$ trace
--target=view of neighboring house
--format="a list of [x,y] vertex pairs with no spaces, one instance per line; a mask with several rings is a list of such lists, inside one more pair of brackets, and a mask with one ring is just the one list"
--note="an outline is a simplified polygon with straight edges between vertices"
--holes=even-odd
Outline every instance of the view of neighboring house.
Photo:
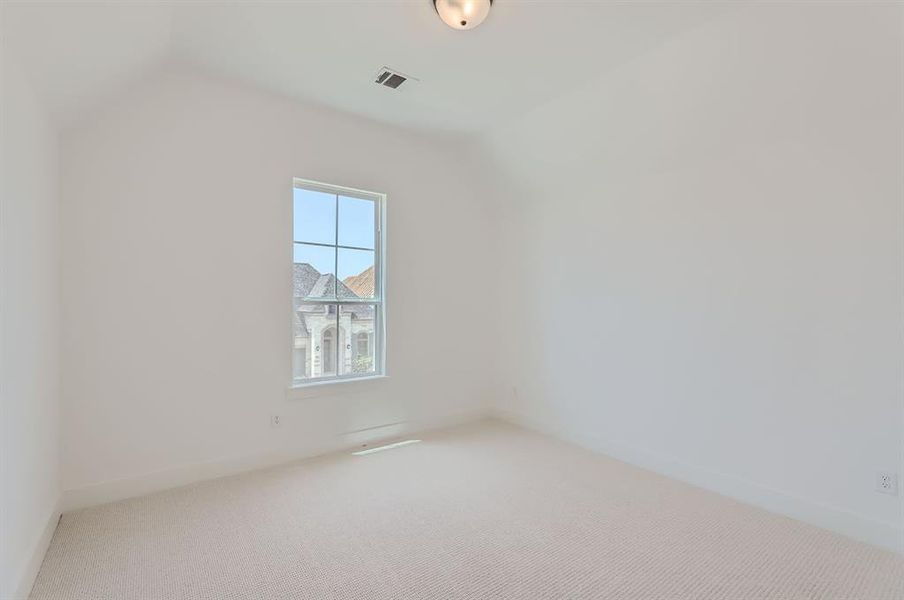
[[309,263],[294,263],[294,331],[293,376],[295,381],[337,374],[364,374],[374,371],[375,311],[373,306],[367,304],[341,305],[319,302],[305,302],[305,298],[335,296],[340,299],[359,298],[372,298],[374,293],[374,270],[372,266],[359,274],[340,281],[333,274],[322,274]]
[[347,277],[343,282],[347,288],[353,292],[357,296],[361,298],[370,298],[374,297],[374,267],[372,266],[355,276]]

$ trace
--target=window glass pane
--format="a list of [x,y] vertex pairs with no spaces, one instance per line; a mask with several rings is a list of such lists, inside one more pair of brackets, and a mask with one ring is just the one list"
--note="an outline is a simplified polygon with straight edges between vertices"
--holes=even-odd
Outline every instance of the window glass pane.
[[336,209],[337,199],[336,195],[294,188],[294,241],[298,241],[329,244],[335,244],[336,216]]
[[340,305],[339,325],[341,333],[342,346],[340,360],[341,375],[361,375],[372,374],[376,372],[377,324],[377,306],[369,304]]
[[337,336],[337,320],[338,308],[336,304],[296,302],[294,316],[293,379],[296,383],[312,378],[335,375],[338,362],[337,357],[339,336]]
[[375,286],[374,251],[354,250],[343,248],[338,248],[338,269],[340,282],[340,297],[374,298]]
[[[379,289],[376,273],[380,271],[378,245],[381,240],[376,234],[380,204],[378,200],[365,200],[341,195],[338,189],[333,194],[293,187],[294,228],[293,239],[293,292],[294,300],[292,362],[292,380],[298,384],[310,380],[360,376],[381,373],[383,362],[380,324],[383,308],[376,294]],[[356,300],[349,304],[338,304],[344,300]],[[332,187],[318,184],[318,190]],[[296,185],[306,185],[300,180],[296,180]]]
[[374,249],[376,214],[376,205],[375,201],[339,196],[339,245],[370,249]]
[[313,246],[301,243],[294,243],[294,297],[299,298],[336,298],[335,268],[336,252],[334,247]]

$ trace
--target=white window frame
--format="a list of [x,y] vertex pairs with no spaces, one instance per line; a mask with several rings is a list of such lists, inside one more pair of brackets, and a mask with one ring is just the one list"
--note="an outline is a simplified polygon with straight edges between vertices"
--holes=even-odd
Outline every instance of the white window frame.
[[[290,355],[289,378],[289,389],[299,389],[329,384],[382,378],[386,378],[386,350],[385,247],[386,194],[298,178],[293,178],[293,189],[301,189],[375,202],[374,263],[374,298],[345,299],[321,298],[305,298],[306,302],[329,304],[340,306],[359,304],[374,305],[375,309],[374,336],[370,339],[374,354],[374,371],[370,373],[334,375],[307,378],[301,381],[295,381]],[[294,251],[296,242],[294,235],[294,201],[290,223],[291,238],[290,273],[289,282],[294,278]],[[295,347],[294,320],[289,320],[289,329],[291,342],[290,349]],[[295,318],[294,289],[290,294],[291,318]],[[339,331],[337,327],[336,342],[337,355],[334,359],[338,370]],[[338,234],[335,241],[335,248],[358,249],[339,244]],[[313,362],[313,347],[308,349],[308,354]],[[346,341],[351,342],[352,335],[350,330],[346,336]],[[338,233],[338,212],[337,214],[337,235]],[[339,282],[338,272],[334,274]],[[321,244],[325,246],[334,246],[329,244]]]

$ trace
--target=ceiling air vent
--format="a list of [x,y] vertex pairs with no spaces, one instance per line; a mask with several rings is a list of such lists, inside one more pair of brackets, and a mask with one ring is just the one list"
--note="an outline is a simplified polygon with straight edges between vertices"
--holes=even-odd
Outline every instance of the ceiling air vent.
[[403,84],[407,81],[417,81],[417,79],[402,74],[394,70],[384,66],[378,72],[374,80],[376,84],[394,89],[398,89]]

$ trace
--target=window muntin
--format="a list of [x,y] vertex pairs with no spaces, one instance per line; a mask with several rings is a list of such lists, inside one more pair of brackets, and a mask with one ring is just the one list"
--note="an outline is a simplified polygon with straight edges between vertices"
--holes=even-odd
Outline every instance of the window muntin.
[[384,195],[295,179],[294,185],[293,212],[293,344],[292,385],[383,374],[384,361],[384,311],[382,273],[383,238],[382,225],[385,199]]

